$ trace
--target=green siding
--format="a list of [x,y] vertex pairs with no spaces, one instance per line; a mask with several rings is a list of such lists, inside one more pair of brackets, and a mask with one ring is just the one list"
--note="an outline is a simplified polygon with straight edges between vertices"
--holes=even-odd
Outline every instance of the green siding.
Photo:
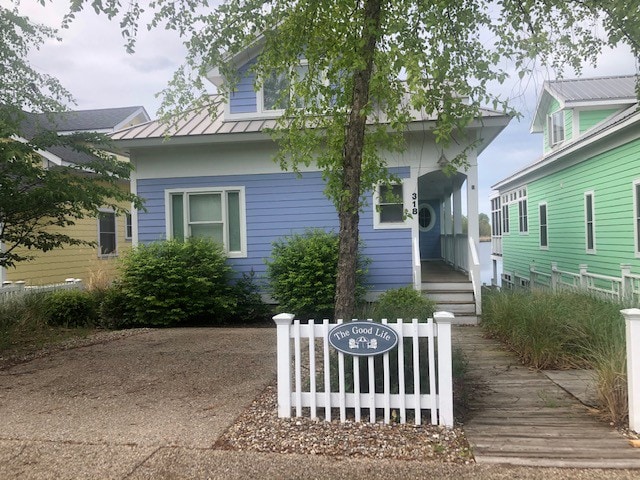
[[[537,271],[549,273],[551,261],[556,261],[560,269],[577,273],[579,264],[587,264],[589,272],[613,276],[620,276],[620,263],[630,263],[634,273],[640,273],[640,259],[634,257],[633,181],[640,179],[640,139],[528,184],[528,200],[529,234],[521,236],[516,229],[503,237],[504,272],[528,277],[530,265],[535,264]],[[584,194],[588,191],[594,191],[595,237],[596,254],[586,254],[584,215]],[[539,245],[539,213],[538,206],[540,202],[547,202],[548,250],[540,250]],[[510,207],[510,221],[517,227],[517,207]]]
[[590,129],[597,124],[601,122],[615,113],[618,112],[618,109],[606,109],[602,110],[593,110],[581,111],[579,114],[579,128],[580,130],[579,135]]
[[573,110],[565,110],[564,115],[565,141],[571,140],[573,137]]

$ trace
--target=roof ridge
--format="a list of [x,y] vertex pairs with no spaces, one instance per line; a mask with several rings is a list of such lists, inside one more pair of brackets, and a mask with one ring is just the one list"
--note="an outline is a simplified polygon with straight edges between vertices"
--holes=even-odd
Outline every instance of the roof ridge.
[[640,72],[635,74],[617,75],[609,75],[599,76],[585,77],[567,78],[563,78],[551,80],[545,81],[550,84],[554,83],[575,82],[589,81],[600,80],[617,79],[626,78],[636,78],[640,79]]

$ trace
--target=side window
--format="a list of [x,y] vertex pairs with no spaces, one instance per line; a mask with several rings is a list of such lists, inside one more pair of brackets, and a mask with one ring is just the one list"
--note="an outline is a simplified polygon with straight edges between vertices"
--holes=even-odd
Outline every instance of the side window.
[[586,253],[595,253],[596,249],[595,236],[595,213],[594,192],[586,192],[584,196],[585,212],[585,231]]
[[518,205],[519,221],[519,233],[528,233],[528,222],[527,203],[527,199],[525,198],[518,201]]
[[125,240],[131,240],[132,238],[132,217],[131,213],[126,213],[125,216]]
[[507,204],[503,204],[502,209],[502,230],[503,234],[508,234],[510,230],[509,229],[509,205]]
[[113,256],[117,254],[116,235],[116,216],[114,212],[105,211],[101,211],[98,216],[98,253],[99,257]]
[[548,249],[548,231],[547,208],[547,204],[542,202],[539,206],[539,245],[541,249]]

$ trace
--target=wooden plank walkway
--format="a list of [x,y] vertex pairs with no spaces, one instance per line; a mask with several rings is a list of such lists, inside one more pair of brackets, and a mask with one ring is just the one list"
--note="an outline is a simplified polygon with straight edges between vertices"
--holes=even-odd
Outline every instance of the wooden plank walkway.
[[640,449],[631,447],[628,440],[603,421],[596,418],[586,407],[540,372],[522,366],[515,355],[505,350],[499,342],[484,338],[479,326],[458,326],[453,329],[453,346],[460,346],[468,361],[470,378],[478,387],[470,403],[471,412],[464,426],[464,430],[473,450],[477,462],[488,464],[508,464],[526,466],[592,468],[640,468]]

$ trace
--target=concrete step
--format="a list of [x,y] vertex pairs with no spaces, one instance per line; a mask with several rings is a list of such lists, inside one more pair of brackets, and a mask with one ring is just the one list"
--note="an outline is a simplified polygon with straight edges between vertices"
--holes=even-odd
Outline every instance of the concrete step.
[[448,303],[438,302],[436,305],[436,311],[448,311],[454,313],[454,315],[475,315],[476,312],[475,307],[475,302],[465,303]]
[[433,292],[454,290],[455,291],[473,291],[473,286],[471,282],[449,282],[451,283],[443,282],[423,282],[421,289],[424,292]]
[[428,298],[437,302],[463,302],[461,303],[470,302],[474,302],[474,297],[473,292],[463,291],[443,291],[439,292],[424,292],[424,295]]

